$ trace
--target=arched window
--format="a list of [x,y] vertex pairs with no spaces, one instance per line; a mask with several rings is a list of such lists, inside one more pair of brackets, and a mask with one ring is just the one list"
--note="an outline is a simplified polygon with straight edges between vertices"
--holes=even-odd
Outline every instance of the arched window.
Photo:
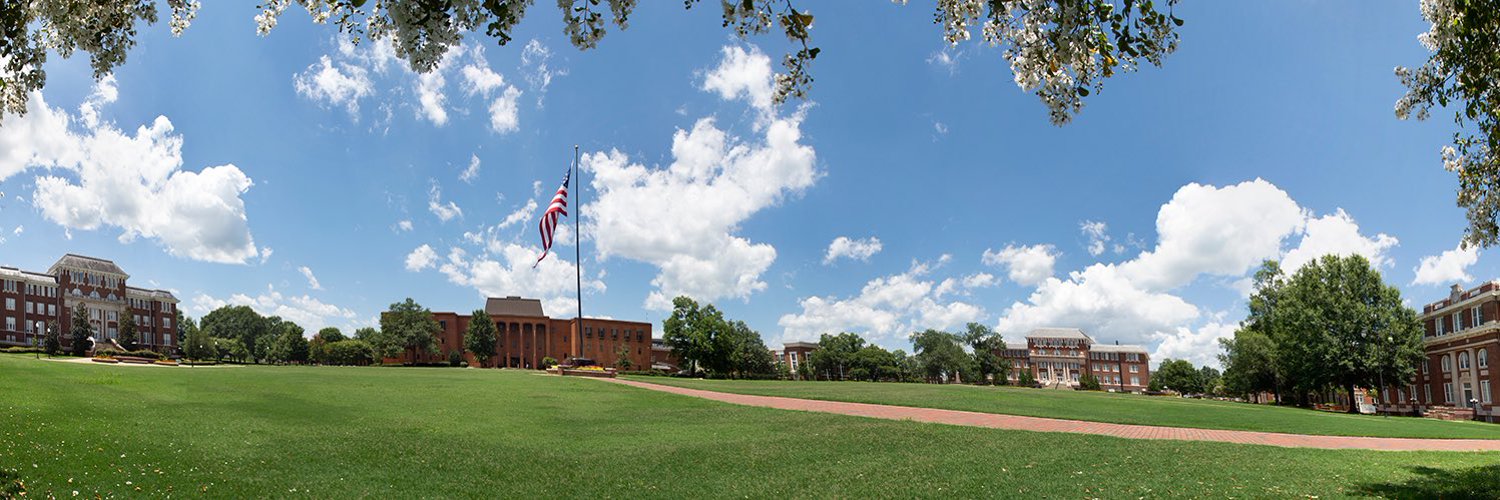
[[1477,351],[1477,363],[1479,368],[1487,368],[1487,350],[1482,348]]
[[1458,359],[1459,363],[1459,369],[1466,370],[1470,368],[1470,358],[1467,352],[1461,352]]
[[1442,367],[1442,371],[1446,373],[1452,371],[1452,359],[1451,355],[1444,355],[1441,362]]

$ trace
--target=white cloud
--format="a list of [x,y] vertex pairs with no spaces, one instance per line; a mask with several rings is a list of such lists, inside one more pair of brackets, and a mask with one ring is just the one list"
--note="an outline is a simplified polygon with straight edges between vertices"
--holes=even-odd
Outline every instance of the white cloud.
[[479,94],[487,95],[495,89],[503,87],[505,83],[504,77],[495,72],[490,68],[482,57],[482,51],[475,50],[475,61],[462,67],[461,72],[463,79],[462,87],[465,93],[469,95]]
[[[812,186],[818,176],[813,148],[801,143],[801,114],[781,118],[768,111],[757,126],[758,137],[753,143],[734,137],[717,127],[714,118],[699,119],[690,130],[678,130],[672,139],[672,163],[657,169],[633,162],[618,149],[584,156],[582,166],[593,173],[591,183],[597,194],[588,207],[590,230],[601,258],[620,257],[652,264],[660,269],[646,302],[648,309],[668,310],[671,298],[685,294],[707,302],[729,297],[745,299],[768,286],[760,277],[776,259],[776,248],[764,243],[755,243],[735,234],[742,223],[761,210],[774,206]],[[725,89],[749,88],[742,73],[763,74],[769,87],[769,60],[764,56],[754,57],[733,46],[724,51],[726,61],[720,65],[718,80]],[[749,58],[758,61],[765,71],[725,70],[726,66],[747,66]]]
[[21,235],[24,231],[24,226],[22,225],[17,225],[13,231],[13,234],[17,236]]
[[428,72],[417,75],[414,89],[417,95],[418,103],[417,118],[423,118],[440,127],[446,124],[448,120],[448,115],[446,107],[446,96],[442,90],[446,85],[446,79],[443,73],[443,67],[441,63],[438,68]]
[[260,264],[265,264],[269,260],[272,255],[274,251],[271,247],[262,247],[258,255]]
[[969,322],[982,320],[986,315],[982,306],[962,301],[943,301],[942,296],[953,289],[951,283],[971,283],[977,286],[985,286],[986,278],[971,275],[961,280],[945,280],[939,283],[927,278],[928,274],[942,264],[915,263],[904,273],[876,278],[866,283],[858,295],[846,298],[811,296],[798,301],[802,312],[783,315],[777,323],[784,329],[780,341],[816,340],[821,333],[859,332],[871,341],[888,346],[903,345],[908,334],[924,328],[955,329]]
[[932,53],[927,59],[928,63],[946,70],[951,75],[956,74],[958,70],[958,59],[954,53],[949,49],[945,49]]
[[1225,322],[1220,319],[1214,319],[1196,329],[1178,327],[1171,332],[1158,334],[1154,337],[1159,343],[1149,358],[1157,365],[1167,358],[1188,360],[1196,366],[1221,366],[1216,356],[1220,351],[1218,340],[1222,338],[1231,338],[1238,327],[1234,322]]
[[764,112],[768,112],[773,104],[774,86],[769,58],[753,45],[748,51],[739,46],[726,46],[721,49],[722,59],[718,66],[705,74],[702,89],[716,92],[724,101],[743,97],[754,107]]
[[1111,238],[1107,233],[1107,226],[1104,222],[1087,220],[1080,223],[1080,230],[1089,238],[1089,243],[1087,249],[1090,255],[1095,256],[1099,256],[1105,252],[1107,245]]
[[497,227],[503,229],[527,220],[538,210],[539,206],[535,199],[529,199],[526,204],[509,214]]
[[522,50],[521,61],[521,67],[531,90],[537,95],[537,105],[541,106],[548,88],[555,77],[568,75],[566,69],[553,69],[549,67],[552,54],[549,48],[538,40],[532,38]]
[[478,177],[481,163],[479,158],[475,155],[471,154],[471,159],[466,169],[461,173],[460,178],[463,182],[472,184],[472,181]]
[[1112,264],[1094,264],[1082,270],[1070,273],[1067,279],[1046,278],[1025,301],[1012,304],[997,324],[997,330],[1009,339],[1018,339],[1034,328],[1054,326],[1077,327],[1102,341],[1144,342],[1157,332],[1167,331],[1195,320],[1200,315],[1197,307],[1174,295],[1145,290],[1130,281],[1118,267]]
[[318,280],[311,269],[306,266],[302,266],[297,269],[307,280],[309,288],[313,290],[323,290]]
[[1385,252],[1398,244],[1398,240],[1394,237],[1381,233],[1373,237],[1366,237],[1360,234],[1358,225],[1344,210],[1339,209],[1333,214],[1315,218],[1308,218],[1305,222],[1305,230],[1300,244],[1282,257],[1281,262],[1284,271],[1290,274],[1312,260],[1328,254],[1345,256],[1358,254],[1366,257],[1375,268],[1389,266],[1391,262]]
[[32,93],[26,115],[9,117],[0,129],[0,180],[31,168],[47,169],[49,173],[37,176],[31,202],[45,218],[62,226],[69,237],[72,229],[93,230],[109,226],[121,229],[118,239],[125,244],[139,237],[156,239],[171,255],[202,261],[245,264],[259,254],[249,231],[242,194],[252,186],[250,178],[232,164],[205,168],[197,172],[182,170],[182,137],[176,134],[170,120],[162,115],[130,135],[99,118],[100,109],[118,97],[112,76],[98,83],[94,92],[80,107],[78,132],[69,129],[74,119],[64,110],[48,106],[41,93]]
[[[452,248],[439,269],[452,283],[474,288],[480,295],[488,297],[516,295],[537,298],[543,301],[544,310],[553,315],[563,316],[577,307],[574,264],[553,254],[538,263],[537,259],[541,254],[540,248],[512,243],[504,243],[494,252],[472,257],[461,248]],[[585,277],[582,283],[586,291],[603,292],[606,286],[601,279]]]
[[1052,245],[1040,244],[1028,246],[1020,246],[1008,245],[999,251],[987,249],[983,252],[981,260],[986,265],[1007,267],[1009,279],[1021,285],[1034,286],[1042,283],[1053,276],[1057,255]]
[[219,299],[206,294],[200,294],[194,297],[189,308],[200,317],[217,308],[229,305],[234,306],[243,305],[248,306],[263,316],[278,316],[285,320],[295,323],[303,328],[306,335],[310,336],[321,328],[329,326],[359,326],[356,313],[349,309],[323,302],[307,295],[297,296],[285,296],[269,284],[266,292],[253,297],[243,294],[235,294],[226,299]]
[[299,95],[322,104],[345,107],[352,117],[358,118],[359,100],[374,94],[373,85],[365,68],[341,62],[336,65],[328,55],[323,55],[317,63],[308,66],[305,71],[293,75],[294,88]]
[[1422,257],[1418,266],[1413,269],[1415,275],[1412,285],[1445,285],[1455,283],[1466,283],[1472,281],[1473,277],[1467,272],[1467,268],[1477,262],[1479,255],[1479,249],[1475,246],[1471,246],[1466,249],[1461,243],[1452,250],[1443,251],[1439,255]]
[[1187,283],[1199,275],[1242,276],[1265,260],[1277,257],[1284,239],[1305,226],[1308,215],[1287,193],[1268,182],[1258,179],[1220,188],[1193,183],[1184,186],[1159,210],[1156,223],[1158,242],[1155,248],[1139,255],[1135,260],[1121,265],[1121,272],[1137,285],[1155,290],[1171,289]]
[[452,201],[443,202],[441,199],[441,189],[434,181],[429,190],[429,210],[442,221],[446,222],[456,217],[462,217],[462,210]]
[[488,99],[498,91],[499,95],[493,99],[488,107],[491,129],[496,132],[503,134],[516,131],[519,127],[518,108],[517,101],[522,93],[520,89],[506,84],[504,77],[491,69],[486,60],[482,48],[476,46],[469,50],[471,61],[460,70],[463,76],[463,87],[466,94],[470,96],[478,95]]
[[399,230],[409,232],[413,230],[414,228],[413,222],[410,220],[400,220],[396,226]]
[[522,92],[514,86],[507,86],[504,92],[493,100],[489,106],[490,124],[492,131],[503,134],[513,132],[519,129],[518,106],[517,102]]
[[438,256],[433,248],[426,244],[424,244],[410,252],[405,260],[405,267],[408,271],[417,272],[434,266],[438,258]]
[[851,239],[845,236],[839,236],[833,240],[827,248],[823,262],[825,265],[830,264],[840,258],[845,258],[867,262],[870,257],[882,250],[883,246],[880,240],[875,237],[856,239]]

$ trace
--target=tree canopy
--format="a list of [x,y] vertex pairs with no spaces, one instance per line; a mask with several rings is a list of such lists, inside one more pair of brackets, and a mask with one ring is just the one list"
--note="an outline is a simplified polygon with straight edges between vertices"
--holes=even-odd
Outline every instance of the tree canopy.
[[743,377],[768,375],[774,372],[774,362],[760,335],[743,322],[729,320],[712,304],[700,307],[696,301],[686,296],[679,296],[673,300],[674,309],[663,325],[664,340],[676,356],[688,366],[690,372],[704,371],[714,377]]
[[480,367],[484,367],[490,358],[496,357],[496,345],[498,333],[494,323],[490,322],[488,313],[482,308],[471,312],[471,318],[464,339],[464,349],[473,354]]
[[408,352],[414,362],[420,354],[431,352],[436,348],[436,336],[441,327],[429,310],[423,307],[410,298],[406,298],[403,302],[393,303],[380,319],[380,333],[377,343],[377,349],[383,352]]
[[[1081,111],[1084,98],[1102,89],[1104,79],[1146,64],[1157,66],[1177,47],[1182,20],[1172,13],[1177,1],[1125,0],[938,0],[931,18],[949,47],[973,41],[996,47],[1012,69],[1016,86],[1039,97],[1054,124],[1065,124]],[[159,15],[156,0],[99,0],[88,2],[39,1],[0,10],[0,120],[7,113],[25,114],[30,93],[42,89],[47,81],[44,66],[50,51],[67,59],[78,49],[87,53],[96,79],[112,73],[136,44],[137,26],[157,23]],[[317,24],[332,23],[351,43],[384,42],[417,73],[433,71],[448,52],[471,33],[482,33],[503,47],[534,2],[526,0],[264,0],[253,18],[259,35],[270,34],[287,8],[297,4]],[[786,37],[788,49],[782,60],[784,71],[775,75],[775,102],[807,97],[813,81],[811,65],[823,51],[813,41],[814,16],[811,10],[794,8],[792,0],[720,0],[722,25],[742,39],[777,32]],[[558,0],[565,35],[578,50],[594,49],[610,29],[626,30],[637,5],[637,0]],[[171,13],[170,30],[175,37],[189,27],[201,4],[198,0],[164,0]],[[691,10],[700,0],[684,0],[684,7]],[[868,8],[891,8],[871,3]]]
[[942,382],[960,381],[961,373],[975,371],[973,358],[963,351],[960,336],[947,332],[929,329],[911,335],[910,339],[913,345],[915,356],[927,379]]

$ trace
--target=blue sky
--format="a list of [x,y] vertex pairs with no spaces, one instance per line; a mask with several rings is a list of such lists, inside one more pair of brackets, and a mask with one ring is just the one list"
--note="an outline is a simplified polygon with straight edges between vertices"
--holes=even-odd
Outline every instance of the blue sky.
[[1245,279],[1263,257],[1298,263],[1323,252],[1367,254],[1415,306],[1442,297],[1448,283],[1493,279],[1496,262],[1487,252],[1455,252],[1465,222],[1437,153],[1453,132],[1442,112],[1429,122],[1399,122],[1391,111],[1402,91],[1391,70],[1426,60],[1416,36],[1426,30],[1415,2],[1345,4],[1290,2],[1181,4],[1181,46],[1163,66],[1111,78],[1070,125],[1052,126],[1038,98],[1019,89],[998,51],[972,43],[947,49],[926,5],[813,5],[820,56],[809,101],[776,107],[765,104],[768,76],[787,47],[779,35],[737,40],[721,27],[715,9],[643,2],[627,30],[611,32],[594,51],[580,52],[567,43],[551,5],[536,6],[506,48],[474,36],[434,74],[418,77],[373,44],[351,47],[292,8],[268,37],[257,36],[251,7],[207,5],[180,39],[160,25],[143,29],[140,44],[109,81],[97,86],[83,57],[49,62],[47,87],[26,117],[7,116],[0,128],[0,264],[43,270],[66,251],[115,259],[135,283],[173,290],[194,317],[222,303],[242,303],[315,327],[368,325],[389,304],[409,296],[436,310],[473,310],[486,294],[539,297],[553,316],[573,315],[572,219],[556,253],[534,271],[537,219],[579,145],[585,155],[585,314],[660,322],[670,297],[687,292],[756,327],[771,345],[847,329],[900,349],[911,330],[983,321],[1015,340],[1034,326],[1078,326],[1102,341],[1146,344],[1157,355],[1208,361],[1244,313]]

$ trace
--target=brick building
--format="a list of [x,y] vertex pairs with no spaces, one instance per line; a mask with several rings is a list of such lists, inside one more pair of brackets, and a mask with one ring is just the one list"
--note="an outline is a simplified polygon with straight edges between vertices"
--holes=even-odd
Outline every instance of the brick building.
[[128,314],[134,318],[140,348],[163,352],[173,352],[178,344],[175,321],[178,301],[169,291],[139,288],[126,285],[130,276],[112,261],[67,253],[43,273],[0,266],[0,327],[0,345],[32,345],[44,334],[46,322],[56,322],[66,344],[70,343],[71,311],[81,303],[87,311],[96,342],[109,344],[118,339],[120,320]]
[[1029,372],[1041,385],[1057,387],[1078,387],[1082,375],[1090,374],[1098,378],[1102,389],[1120,392],[1141,392],[1146,390],[1150,379],[1149,355],[1143,347],[1134,345],[1100,344],[1077,328],[1038,328],[1027,334],[1025,343],[1006,343],[1006,347],[995,351],[996,355],[1011,362],[1010,382],[1016,384],[1022,372]]
[[1467,290],[1458,285],[1453,285],[1447,298],[1425,305],[1419,317],[1425,329],[1423,343],[1426,357],[1410,383],[1386,388],[1380,395],[1379,407],[1383,411],[1402,413],[1445,411],[1452,408],[1475,409],[1480,419],[1495,420],[1495,386],[1500,384],[1500,375],[1490,369],[1490,359],[1500,353],[1500,297],[1500,282],[1491,281]]
[[[602,365],[615,367],[622,351],[634,370],[652,366],[653,358],[652,324],[648,323],[607,319],[583,318],[580,332],[578,319],[554,319],[544,315],[540,300],[512,297],[486,299],[484,311],[497,330],[496,357],[486,362],[486,367],[541,368],[543,358],[549,357],[564,363],[579,358],[591,359]],[[440,326],[436,351],[418,355],[416,361],[422,363],[447,362],[450,351],[464,352],[464,337],[473,316],[447,312],[433,312]],[[411,353],[403,353],[402,357],[385,360],[389,362],[411,362]],[[471,364],[478,364],[471,354],[463,353],[465,360]]]

